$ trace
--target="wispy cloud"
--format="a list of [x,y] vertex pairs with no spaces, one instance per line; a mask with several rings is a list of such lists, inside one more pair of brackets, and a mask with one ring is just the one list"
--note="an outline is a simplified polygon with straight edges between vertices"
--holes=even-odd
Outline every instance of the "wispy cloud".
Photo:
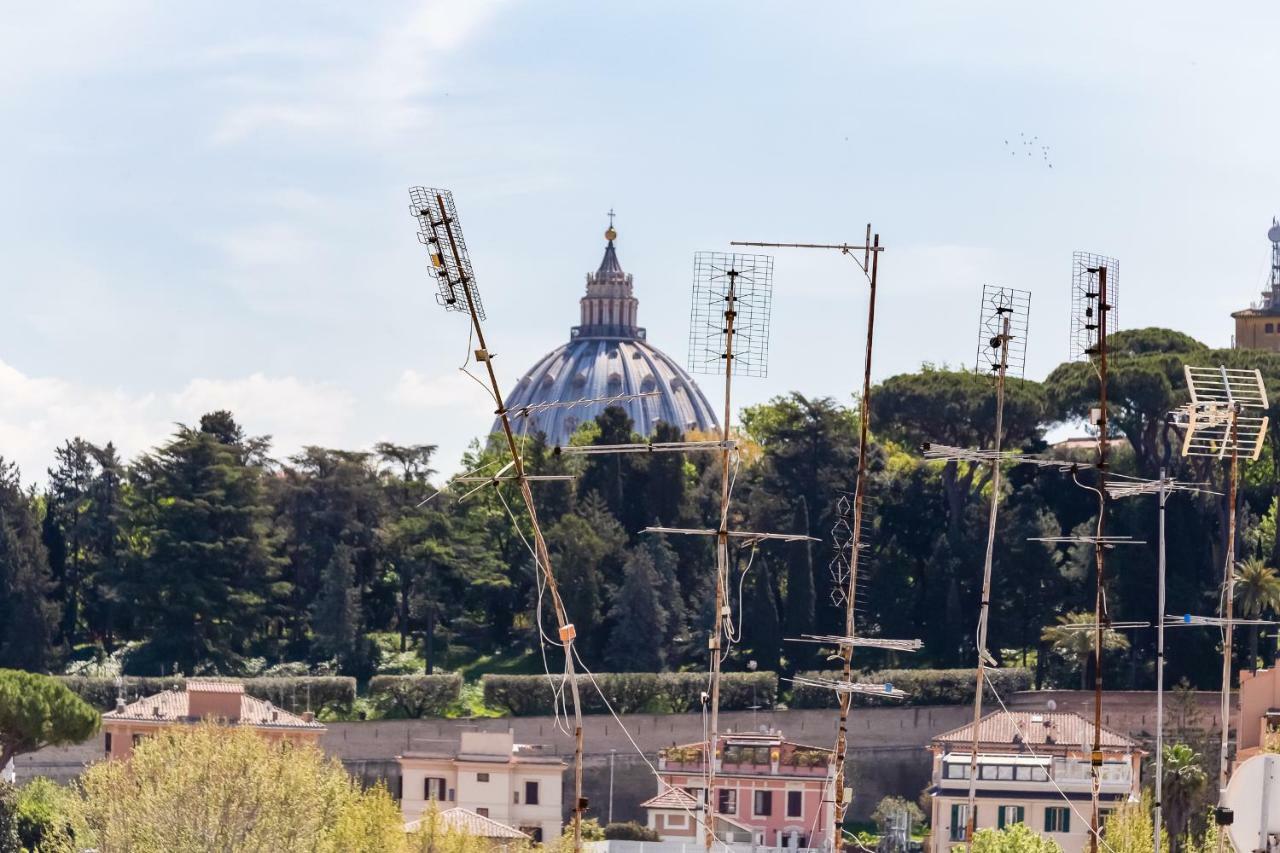
[[342,445],[351,439],[346,432],[355,408],[352,396],[343,389],[286,376],[272,377],[259,373],[232,379],[193,379],[174,393],[131,394],[121,390],[88,387],[54,377],[32,377],[0,360],[0,398],[6,402],[0,413],[0,455],[19,464],[26,482],[43,480],[54,446],[76,435],[98,443],[113,441],[125,457],[133,457],[164,441],[178,422],[195,423],[202,414],[219,409],[230,409],[249,433],[272,435],[276,454],[284,456],[308,444]]

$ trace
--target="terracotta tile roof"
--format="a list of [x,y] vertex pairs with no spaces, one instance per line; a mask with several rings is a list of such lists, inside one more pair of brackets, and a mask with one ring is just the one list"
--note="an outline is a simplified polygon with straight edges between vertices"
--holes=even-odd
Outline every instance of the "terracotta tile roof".
[[654,797],[640,804],[642,808],[674,809],[692,809],[698,807],[698,800],[681,788],[670,787]]
[[[438,813],[438,817],[445,825],[476,837],[495,839],[512,839],[531,840],[528,835],[504,824],[470,810],[459,807],[455,807]],[[421,828],[422,818],[405,824],[404,828],[406,832],[412,832]]]
[[[1027,712],[1017,711],[1007,714],[1002,711],[984,716],[979,724],[979,743],[1009,745],[1024,742],[1031,746],[1050,745],[1078,747],[1084,744],[1093,745],[1094,725],[1080,715],[1072,712]],[[973,743],[973,723],[936,735],[934,743],[951,744]],[[1101,731],[1101,746],[1135,750],[1137,743],[1124,735],[1103,727]],[[1023,741],[1016,741],[1019,734]]]
[[[197,722],[188,716],[188,693],[184,690],[170,690],[137,700],[121,709],[102,714],[103,721]],[[308,721],[299,716],[275,707],[269,702],[243,694],[243,685],[234,684],[235,690],[218,690],[227,693],[240,692],[240,718],[234,724],[266,728],[325,730],[325,725],[314,721]],[[225,682],[213,682],[221,687]]]

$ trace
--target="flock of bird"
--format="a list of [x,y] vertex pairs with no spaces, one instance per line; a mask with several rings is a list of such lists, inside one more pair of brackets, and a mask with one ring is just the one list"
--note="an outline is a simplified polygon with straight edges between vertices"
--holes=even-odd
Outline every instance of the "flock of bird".
[[1038,151],[1044,163],[1052,170],[1053,165],[1049,158],[1050,146],[1039,143],[1038,136],[1027,137],[1019,131],[1019,140],[1013,145],[1008,139],[1004,140],[1004,144],[1011,156],[1017,157],[1020,152],[1031,158]]

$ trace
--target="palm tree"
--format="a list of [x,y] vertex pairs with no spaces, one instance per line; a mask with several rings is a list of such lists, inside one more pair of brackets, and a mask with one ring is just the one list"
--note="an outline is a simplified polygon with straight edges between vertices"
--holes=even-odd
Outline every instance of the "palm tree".
[[1178,853],[1187,830],[1191,814],[1208,782],[1208,777],[1201,763],[1201,757],[1187,744],[1178,743],[1164,747],[1163,764],[1162,806],[1166,830],[1168,834],[1170,853]]
[[[1094,652],[1095,636],[1093,630],[1085,627],[1075,627],[1093,625],[1095,621],[1092,612],[1072,612],[1059,617],[1058,624],[1043,629],[1041,639],[1050,644],[1057,653],[1078,663],[1081,673],[1081,690],[1088,689],[1088,662]],[[1109,650],[1128,649],[1129,641],[1113,629],[1108,628],[1103,630],[1103,648]]]
[[[1265,611],[1280,609],[1280,577],[1275,568],[1267,565],[1261,558],[1253,557],[1237,563],[1234,581],[1235,587],[1235,602],[1242,619],[1259,619]],[[1251,670],[1257,670],[1259,638],[1259,625],[1250,625],[1249,662]]]

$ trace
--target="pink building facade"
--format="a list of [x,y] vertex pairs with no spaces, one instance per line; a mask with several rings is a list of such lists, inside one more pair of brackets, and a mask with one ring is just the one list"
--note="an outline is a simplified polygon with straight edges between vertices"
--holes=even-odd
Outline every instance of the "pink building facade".
[[659,752],[658,767],[661,780],[657,795],[641,805],[648,810],[648,825],[665,840],[701,843],[705,822],[713,818],[717,836],[726,842],[798,849],[826,847],[828,841],[832,805],[830,796],[823,798],[833,780],[831,750],[787,741],[781,733],[722,735],[717,741],[714,791],[709,798],[706,788],[705,743],[669,747]]

